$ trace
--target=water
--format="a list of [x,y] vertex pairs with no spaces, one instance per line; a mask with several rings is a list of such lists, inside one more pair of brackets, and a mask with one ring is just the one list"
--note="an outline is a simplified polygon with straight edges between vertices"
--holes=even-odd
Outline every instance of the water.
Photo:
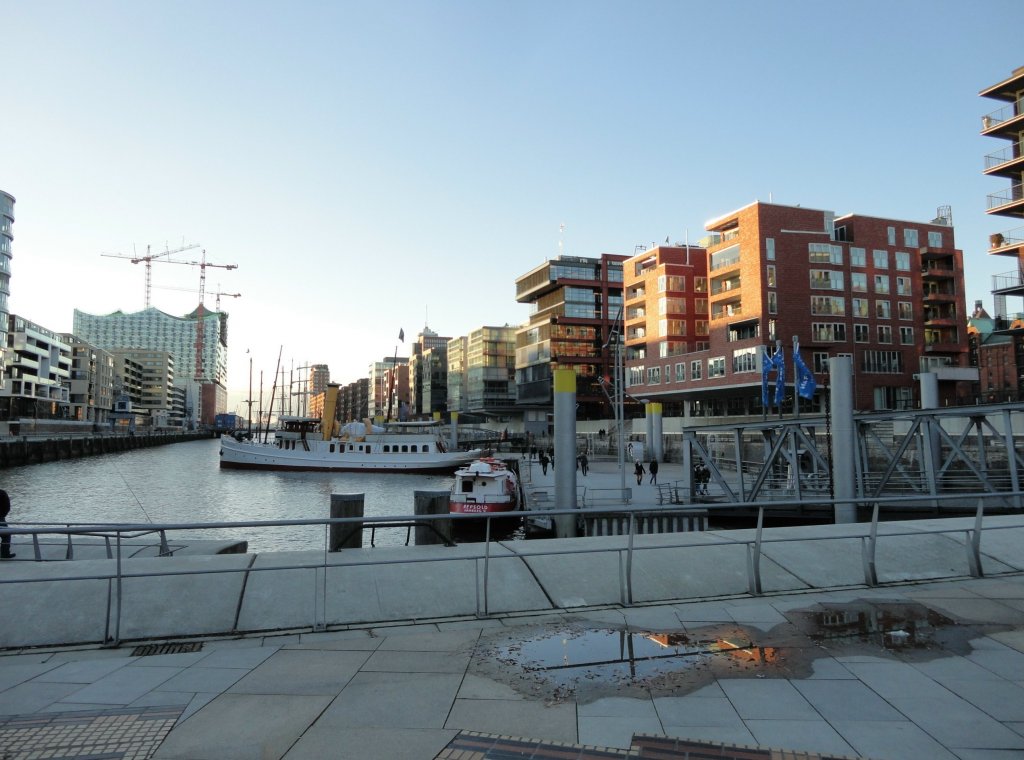
[[[364,493],[364,514],[381,516],[412,515],[414,490],[449,490],[453,478],[443,475],[337,473],[220,470],[218,441],[210,439],[135,450],[128,452],[0,470],[0,486],[9,492],[12,502],[11,523],[185,523],[327,518],[331,493]],[[245,539],[251,551],[270,551],[323,549],[325,540],[324,526],[292,526],[263,529],[244,528],[174,533],[171,538]],[[375,545],[405,544],[406,529],[377,530]],[[363,543],[369,545],[368,531]]]

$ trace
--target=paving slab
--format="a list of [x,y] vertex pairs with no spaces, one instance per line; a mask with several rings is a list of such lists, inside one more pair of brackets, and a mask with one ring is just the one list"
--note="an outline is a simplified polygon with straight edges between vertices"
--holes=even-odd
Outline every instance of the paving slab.
[[809,680],[803,681],[791,680],[790,682],[807,700],[824,719],[831,721],[842,719],[866,721],[904,721],[905,717],[866,685],[856,680]]
[[34,678],[34,682],[55,682],[89,684],[97,681],[115,671],[126,666],[134,660],[128,658],[121,658],[117,659],[81,660],[60,664]]
[[438,652],[449,652],[470,651],[473,645],[480,637],[480,631],[475,629],[461,631],[453,631],[404,635],[400,630],[386,637],[376,649],[380,652],[393,651]]
[[897,697],[890,700],[893,706],[946,747],[952,751],[962,748],[979,749],[1007,749],[1024,750],[1024,738],[964,700],[949,692],[938,694],[933,691],[920,693],[911,697]]
[[436,757],[457,734],[456,730],[443,729],[367,728],[335,727],[318,722],[305,733],[284,757],[284,760],[322,760],[327,757],[336,760],[425,760]]
[[286,753],[329,704],[330,697],[323,695],[222,694],[207,704],[171,733],[153,756],[154,760],[232,760],[277,759]]
[[26,662],[20,661],[15,663],[0,665],[0,692],[22,683],[29,681],[43,674],[60,666],[60,662],[47,661],[43,662]]
[[829,723],[823,720],[783,720],[749,719],[744,722],[758,745],[766,747],[783,747],[792,752],[810,752],[825,755],[852,756],[856,754],[853,749]]
[[377,672],[357,674],[331,704],[321,719],[326,725],[357,728],[446,728],[445,723],[462,680],[461,675],[454,674]]
[[154,689],[169,679],[181,672],[182,668],[166,667],[129,667],[125,666],[83,687],[79,685],[75,692],[73,701],[97,704],[127,705]]
[[719,688],[720,697],[691,695],[679,697],[657,697],[652,701],[663,724],[677,727],[688,726],[709,726],[742,727],[742,720],[731,702]]
[[226,690],[250,673],[250,669],[240,668],[218,668],[206,667],[200,668],[192,667],[184,670],[156,687],[156,691],[181,692],[210,692],[219,693]]
[[549,705],[539,702],[520,700],[488,700],[484,701],[456,699],[444,726],[444,728],[494,733],[573,743],[578,741],[576,706],[572,703]]
[[295,695],[337,695],[358,671],[368,657],[367,652],[347,651],[279,650],[230,687],[230,693],[243,694]]
[[82,688],[81,684],[53,683],[40,683],[30,682],[16,685],[0,693],[0,715],[20,715],[36,712],[74,693]]
[[657,734],[663,733],[663,726],[656,716],[650,717],[624,716],[579,716],[577,720],[578,743],[584,745],[628,749],[632,744],[632,738],[635,733]]
[[820,716],[811,705],[789,681],[782,680],[727,679],[718,682],[741,718],[745,721],[753,719],[787,720],[821,720]]

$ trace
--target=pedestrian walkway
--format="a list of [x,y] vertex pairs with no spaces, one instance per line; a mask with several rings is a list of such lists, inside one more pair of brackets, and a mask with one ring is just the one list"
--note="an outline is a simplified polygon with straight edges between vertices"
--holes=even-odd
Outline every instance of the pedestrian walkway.
[[[535,757],[672,757],[664,746],[732,746],[721,757],[768,757],[735,747],[785,748],[827,756],[985,760],[1024,756],[1024,576],[1016,573],[999,577],[786,594],[753,598],[732,597],[638,607],[607,606],[539,615],[442,619],[431,623],[203,641],[197,651],[148,655],[133,649],[24,650],[0,657],[0,746],[8,759],[42,757],[42,742],[64,758],[151,757],[165,759],[435,758],[510,757],[511,736],[526,738]],[[126,750],[111,741],[111,725],[122,729]],[[77,731],[80,738],[58,745],[53,736]],[[472,737],[495,750],[465,748]]]

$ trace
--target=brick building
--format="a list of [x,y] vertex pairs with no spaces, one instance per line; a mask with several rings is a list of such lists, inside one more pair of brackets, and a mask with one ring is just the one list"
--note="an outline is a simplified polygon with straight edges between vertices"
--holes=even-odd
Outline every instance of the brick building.
[[[708,336],[706,348],[664,360],[657,354],[666,350],[648,340],[645,357],[628,359],[628,382],[631,394],[663,402],[688,401],[689,413],[700,416],[761,414],[761,365],[764,346],[782,345],[788,385],[793,384],[792,339],[798,338],[803,360],[815,373],[820,392],[803,407],[821,408],[829,357],[847,355],[853,358],[855,406],[859,410],[912,408],[917,402],[916,373],[933,371],[939,376],[940,400],[946,404],[967,393],[966,383],[974,374],[967,366],[966,315],[961,252],[956,249],[948,213],[924,224],[856,215],[837,217],[829,211],[756,202],[707,223]],[[645,310],[657,314],[659,293],[647,293]],[[639,280],[634,272],[626,282],[627,293]],[[793,395],[790,388],[784,408],[789,408]],[[653,363],[661,371],[649,372]]]

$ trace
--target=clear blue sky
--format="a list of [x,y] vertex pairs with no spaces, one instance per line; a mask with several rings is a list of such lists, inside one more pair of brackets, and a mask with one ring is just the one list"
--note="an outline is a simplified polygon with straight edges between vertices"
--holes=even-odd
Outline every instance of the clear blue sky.
[[[968,306],[979,297],[991,308],[991,275],[1013,269],[1012,261],[986,255],[988,234],[1019,225],[985,215],[985,197],[1008,184],[982,175],[982,156],[1004,146],[979,135],[981,116],[999,107],[976,94],[1024,63],[1016,31],[1024,26],[1024,2],[1004,0],[981,2],[384,2],[0,2],[0,45],[6,63],[0,114],[0,188],[17,196],[11,310],[54,330],[71,330],[73,307],[96,313],[142,309],[144,268],[99,254],[198,242],[213,263],[238,263],[237,271],[210,270],[206,290],[243,293],[223,304],[229,312],[231,409],[247,394],[248,350],[269,381],[281,345],[286,366],[325,361],[342,384],[364,375],[370,362],[394,353],[400,327],[410,339],[427,323],[441,335],[457,336],[483,324],[523,323],[528,310],[514,301],[514,279],[557,253],[562,222],[566,255],[630,254],[639,243],[701,237],[704,222],[757,199],[924,222],[949,203],[968,272]],[[198,288],[197,269],[155,264],[154,286]],[[195,294],[153,288],[153,305],[178,316],[195,307]]]

